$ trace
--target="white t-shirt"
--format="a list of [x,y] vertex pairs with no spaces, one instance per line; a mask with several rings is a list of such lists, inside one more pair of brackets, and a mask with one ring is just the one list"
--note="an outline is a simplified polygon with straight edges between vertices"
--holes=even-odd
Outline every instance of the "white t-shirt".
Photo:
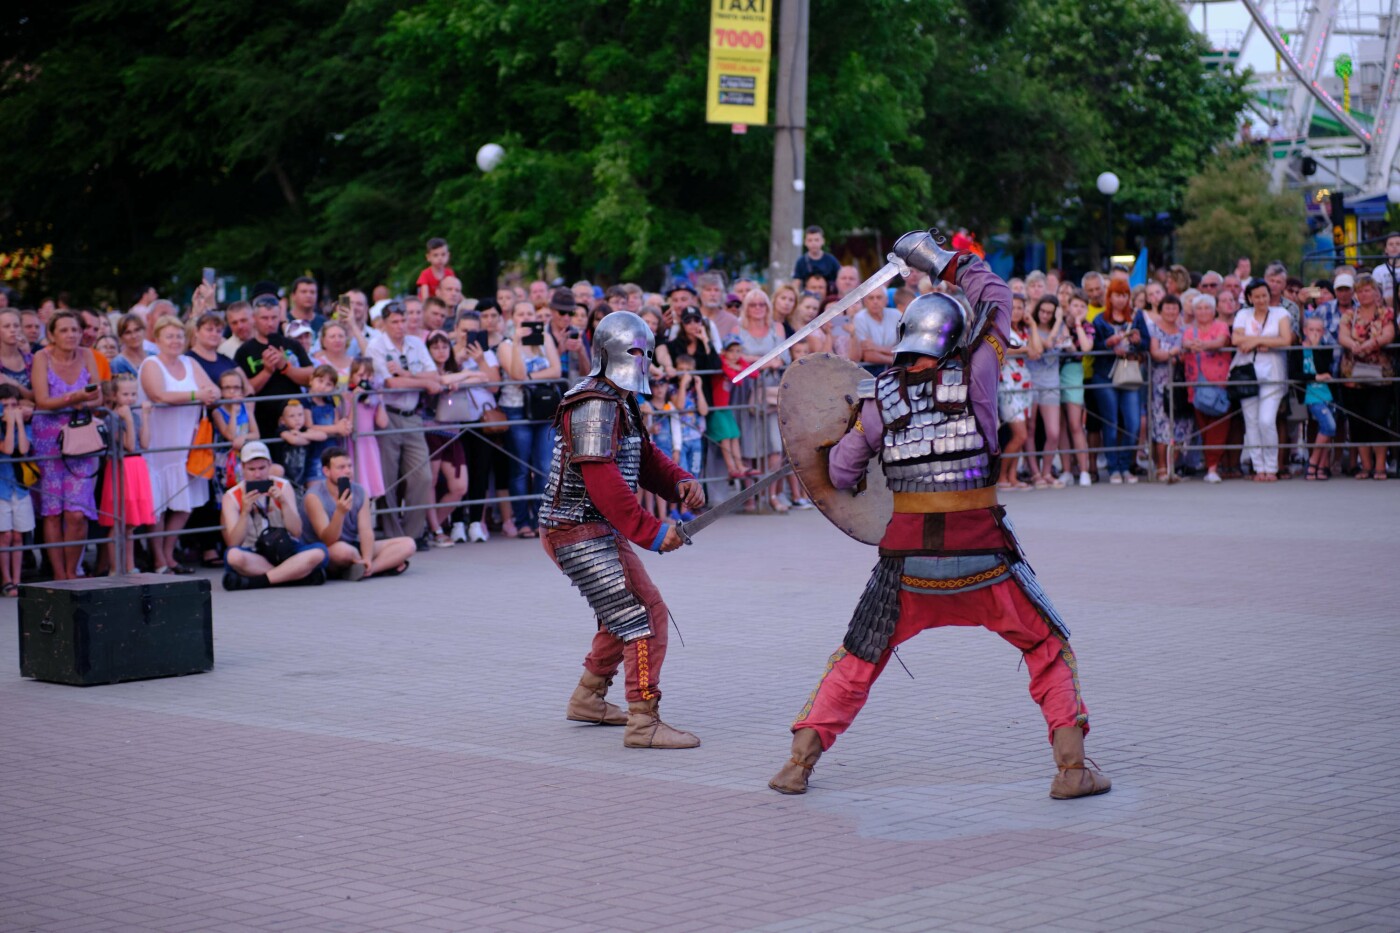
[[892,348],[897,341],[897,331],[902,316],[895,308],[887,308],[883,311],[882,320],[877,322],[867,309],[863,308],[854,317],[854,336],[865,343],[886,349]]
[[1382,301],[1389,304],[1393,295],[1393,283],[1390,268],[1382,262],[1374,268],[1372,274],[1381,295]]
[[[1261,381],[1282,382],[1286,377],[1286,363],[1284,351],[1277,349],[1245,352],[1237,350],[1230,369],[1253,362],[1257,378]],[[1247,336],[1279,337],[1281,323],[1292,318],[1284,307],[1270,306],[1262,328],[1256,320],[1253,308],[1242,309],[1236,313],[1231,331],[1243,331]]]

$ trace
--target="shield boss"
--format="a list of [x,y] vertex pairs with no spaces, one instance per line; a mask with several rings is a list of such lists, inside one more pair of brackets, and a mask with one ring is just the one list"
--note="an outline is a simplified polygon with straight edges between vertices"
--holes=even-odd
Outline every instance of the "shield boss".
[[[787,369],[780,387],[778,404],[781,433],[786,456],[806,490],[809,498],[836,527],[858,541],[876,546],[880,541],[893,512],[893,498],[877,459],[872,459],[866,478],[866,488],[858,494],[835,488],[828,477],[828,449],[845,435],[858,405],[858,384],[870,374],[849,360],[829,354],[816,354],[804,357]],[[878,426],[864,426],[878,431]]]

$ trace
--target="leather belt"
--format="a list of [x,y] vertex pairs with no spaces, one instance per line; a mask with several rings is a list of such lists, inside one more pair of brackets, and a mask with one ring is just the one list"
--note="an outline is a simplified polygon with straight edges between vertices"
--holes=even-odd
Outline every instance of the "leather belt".
[[971,490],[942,492],[897,492],[893,494],[895,512],[906,513],[945,513],[960,512],[995,507],[998,503],[995,486],[989,486]]
[[416,409],[410,410],[399,409],[386,404],[384,407],[387,412],[402,417],[413,417],[418,415],[418,411]]

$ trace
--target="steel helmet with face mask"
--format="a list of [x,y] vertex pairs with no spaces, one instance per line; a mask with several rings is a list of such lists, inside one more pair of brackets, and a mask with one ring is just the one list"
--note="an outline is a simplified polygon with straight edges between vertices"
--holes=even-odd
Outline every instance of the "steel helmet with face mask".
[[911,353],[928,356],[941,360],[958,347],[967,325],[967,321],[963,307],[952,297],[939,293],[931,293],[918,296],[909,304],[901,318],[897,332],[897,341],[892,350],[894,354]]
[[614,311],[603,318],[595,329],[592,348],[592,368],[589,375],[593,377],[601,376],[619,388],[628,391],[645,394],[650,394],[649,369],[654,356],[655,335],[644,319],[635,313],[624,311]]

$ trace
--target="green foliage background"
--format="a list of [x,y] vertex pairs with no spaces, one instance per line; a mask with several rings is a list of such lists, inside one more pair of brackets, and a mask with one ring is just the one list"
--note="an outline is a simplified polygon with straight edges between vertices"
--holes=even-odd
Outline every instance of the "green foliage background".
[[[703,123],[709,4],[695,0],[291,0],[271,5],[242,0],[51,0],[31,3],[0,24],[5,48],[0,116],[10,141],[0,149],[0,248],[53,242],[56,260],[45,288],[67,288],[78,298],[115,287],[124,295],[146,281],[191,280],[205,264],[252,279],[314,272],[334,288],[407,277],[419,265],[425,237],[446,235],[470,290],[487,288],[501,259],[544,253],[564,257],[569,273],[647,278],[672,257],[716,252],[765,260],[773,131],[755,126],[746,136]],[[1072,236],[1092,222],[1078,195],[1107,167],[1123,178],[1116,203],[1126,210],[1179,210],[1187,182],[1216,144],[1229,136],[1243,101],[1243,76],[1202,72],[1203,47],[1172,0],[866,0],[861,5],[811,0],[806,217],[833,230],[861,227],[896,232],[942,219],[984,232],[1028,216],[1032,227]],[[474,152],[490,140],[506,146],[506,160],[489,175],[474,168]]]
[[1186,261],[1192,268],[1231,270],[1239,256],[1289,258],[1298,256],[1304,243],[1306,223],[1304,206],[1296,193],[1270,192],[1268,167],[1259,153],[1234,148],[1222,150],[1188,186],[1183,207],[1189,220],[1178,229],[1178,241]]

